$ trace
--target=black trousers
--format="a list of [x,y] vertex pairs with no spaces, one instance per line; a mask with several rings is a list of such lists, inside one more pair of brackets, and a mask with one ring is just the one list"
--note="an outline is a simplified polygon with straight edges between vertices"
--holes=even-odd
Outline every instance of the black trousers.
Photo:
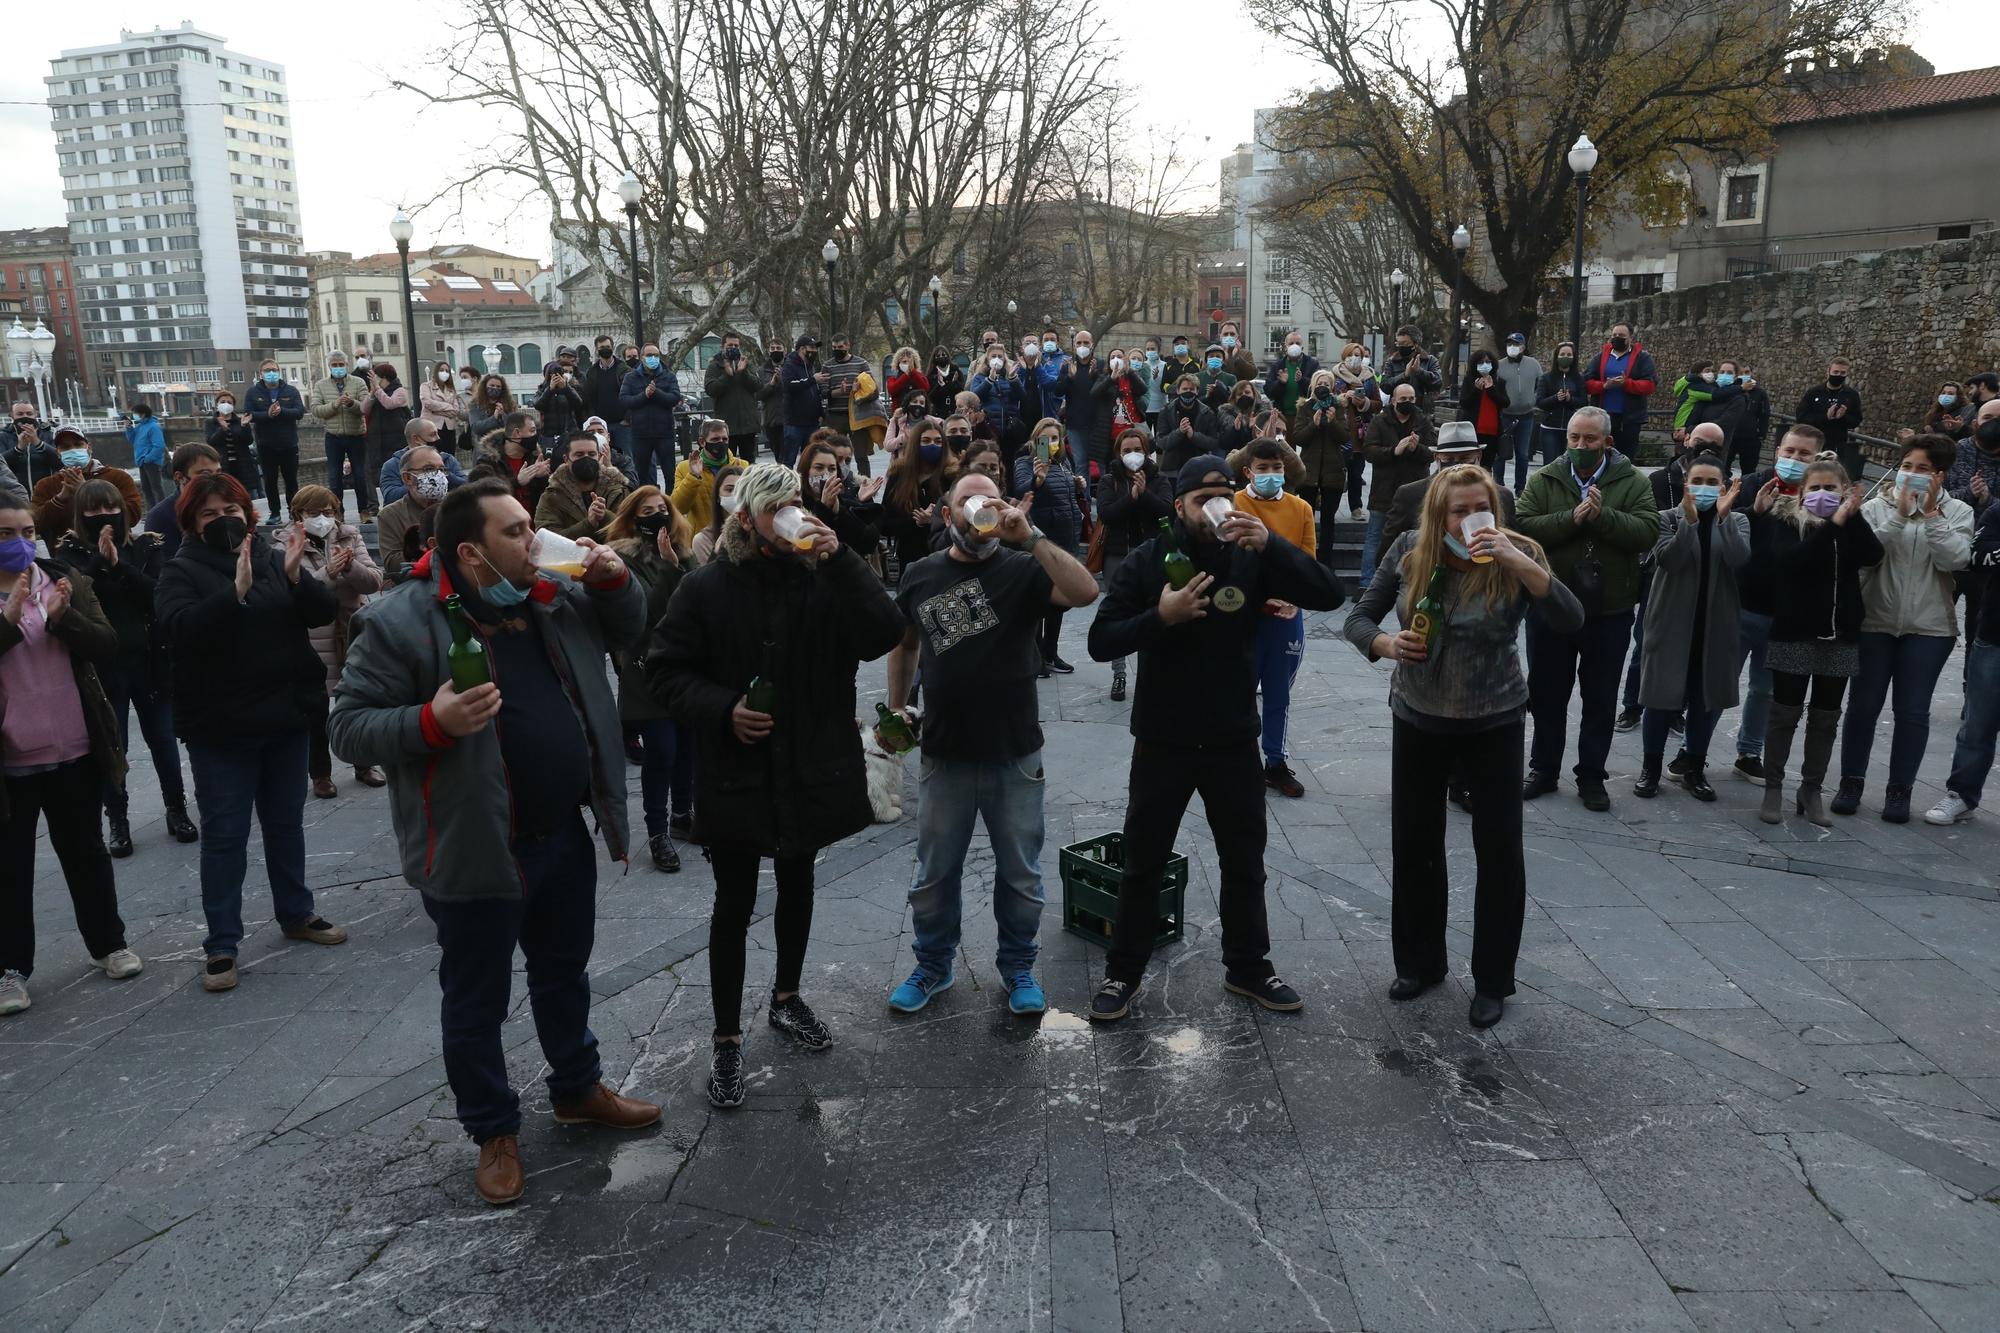
[[732,434],[729,438],[731,451],[737,456],[753,463],[757,457],[756,450],[760,436],[755,432],[743,434]]
[[1135,740],[1131,762],[1127,812],[1123,830],[1125,862],[1106,975],[1135,985],[1142,978],[1158,930],[1158,905],[1166,864],[1191,797],[1200,793],[1218,856],[1222,959],[1228,972],[1256,979],[1270,974],[1264,859],[1267,832],[1262,760],[1256,738],[1219,748],[1182,746]]
[[1042,626],[1038,639],[1038,648],[1045,662],[1057,657],[1064,610],[1061,606],[1051,606],[1044,614]]
[[1523,723],[1518,720],[1477,733],[1434,733],[1395,717],[1392,735],[1392,936],[1396,975],[1430,980],[1449,973],[1445,940],[1449,884],[1445,844],[1447,783],[1455,780],[1469,790],[1477,870],[1471,967],[1477,993],[1498,998],[1512,996],[1525,908],[1522,795]]
[[78,926],[90,956],[97,959],[126,946],[125,929],[118,911],[112,863],[100,833],[102,775],[95,760],[87,755],[44,773],[4,778],[10,815],[0,826],[0,970],[32,975],[35,951],[33,888],[38,819],[46,815],[50,842],[62,868]]
[[[708,848],[716,886],[709,939],[712,999],[717,1037],[741,1034],[741,1008],[746,966],[746,938],[757,895],[758,868],[763,858],[752,847],[717,843]],[[777,893],[774,921],[777,960],[773,992],[798,991],[813,915],[813,855],[773,859]]]
[[292,495],[297,491],[298,453],[296,448],[278,448],[263,446],[259,452],[264,488],[268,504],[268,515],[275,519],[282,509],[288,511]]

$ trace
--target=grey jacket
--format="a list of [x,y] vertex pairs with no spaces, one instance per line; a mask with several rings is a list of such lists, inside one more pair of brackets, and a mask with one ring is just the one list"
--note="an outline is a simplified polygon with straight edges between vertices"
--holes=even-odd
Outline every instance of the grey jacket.
[[0,460],[0,494],[6,495],[16,503],[25,507],[29,502],[29,494],[4,460]]
[[[450,674],[446,654],[450,638],[443,602],[449,583],[429,555],[412,568],[409,580],[377,598],[355,615],[346,659],[328,723],[330,745],[343,762],[384,769],[406,882],[443,902],[518,898],[525,880],[511,854],[511,793],[493,726],[453,742],[429,721],[428,702]],[[610,856],[625,860],[629,841],[625,763],[621,727],[605,666],[606,652],[630,650],[644,634],[645,593],[629,575],[615,587],[589,588],[560,577],[544,577],[520,610],[542,618],[541,628],[567,692],[577,704],[590,752],[591,805]]]
[[1708,586],[1702,640],[1702,698],[1689,698],[1687,688],[1701,575],[1701,544],[1697,524],[1690,524],[1681,508],[1660,511],[1661,532],[1652,554],[1654,571],[1647,603],[1641,669],[1640,699],[1643,707],[1676,711],[1683,707],[1719,710],[1738,704],[1739,590],[1736,573],[1750,557],[1749,519],[1736,512],[1714,520],[1708,552]]
[[1524,354],[1517,362],[1503,355],[1497,359],[1495,377],[1499,385],[1507,391],[1508,405],[1502,409],[1503,418],[1534,415],[1538,384],[1543,368],[1535,357]]

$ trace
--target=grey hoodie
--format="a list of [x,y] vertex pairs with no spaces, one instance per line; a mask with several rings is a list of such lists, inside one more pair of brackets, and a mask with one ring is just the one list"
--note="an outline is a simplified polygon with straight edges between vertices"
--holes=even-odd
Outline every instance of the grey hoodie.
[[1535,410],[1537,384],[1544,369],[1535,357],[1525,354],[1517,360],[1508,357],[1503,354],[1498,358],[1495,374],[1496,381],[1506,390],[1509,405],[1502,410],[1503,417],[1519,417],[1532,415]]

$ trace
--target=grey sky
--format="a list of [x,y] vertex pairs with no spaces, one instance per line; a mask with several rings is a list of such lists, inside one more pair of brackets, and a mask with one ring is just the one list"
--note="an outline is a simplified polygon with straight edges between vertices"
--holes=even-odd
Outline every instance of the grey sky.
[[[63,220],[53,136],[42,100],[48,61],[62,49],[112,42],[121,27],[142,29],[189,20],[245,51],[286,65],[291,86],[304,238],[308,249],[390,250],[387,223],[397,206],[426,196],[491,140],[491,129],[477,110],[429,110],[414,96],[387,91],[391,74],[416,83],[427,76],[421,56],[439,43],[451,0],[399,7],[397,29],[242,4],[189,4],[164,12],[154,0],[99,0],[78,12],[56,5],[15,6],[7,21],[10,59],[0,66],[0,162],[6,166],[6,188],[0,191],[0,228],[56,225]],[[1093,0],[1109,16],[1121,58],[1121,76],[1135,91],[1134,119],[1141,127],[1178,130],[1185,153],[1203,160],[1198,176],[1205,190],[1215,177],[1215,159],[1250,136],[1252,112],[1313,81],[1315,65],[1281,50],[1244,18],[1222,26],[1194,11],[1185,22],[1154,22],[1154,11],[1111,8]],[[1988,25],[1980,0],[1923,0],[1910,21],[1912,44],[1944,73],[1991,60],[1992,44],[1971,39]],[[547,257],[546,217],[494,199],[439,236],[446,219],[418,217],[417,244],[453,239]]]

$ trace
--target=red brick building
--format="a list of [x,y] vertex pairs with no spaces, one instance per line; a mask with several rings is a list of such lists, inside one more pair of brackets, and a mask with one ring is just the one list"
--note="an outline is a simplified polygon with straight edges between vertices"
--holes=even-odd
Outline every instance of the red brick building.
[[[55,335],[53,372],[50,382],[51,406],[69,411],[72,401],[69,385],[76,385],[75,402],[87,404],[93,401],[88,359],[79,354],[84,343],[70,260],[70,238],[66,226],[0,232],[0,296],[11,311],[18,301],[19,319],[30,326],[35,316]],[[8,397],[19,397],[24,382],[6,380]],[[0,377],[10,368],[0,364]]]

